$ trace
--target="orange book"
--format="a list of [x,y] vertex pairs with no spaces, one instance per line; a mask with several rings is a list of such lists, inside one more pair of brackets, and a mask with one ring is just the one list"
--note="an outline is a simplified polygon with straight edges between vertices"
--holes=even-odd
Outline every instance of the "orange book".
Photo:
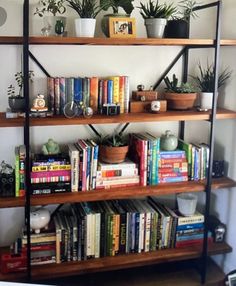
[[98,77],[91,77],[90,80],[90,104],[89,104],[91,108],[92,108],[94,113],[97,113],[98,109]]

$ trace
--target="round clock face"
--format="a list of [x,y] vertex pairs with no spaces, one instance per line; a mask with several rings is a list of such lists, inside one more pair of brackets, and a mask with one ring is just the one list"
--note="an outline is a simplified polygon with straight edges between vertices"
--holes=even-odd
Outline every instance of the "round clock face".
[[4,25],[6,21],[7,17],[7,15],[6,10],[2,7],[0,7],[0,26]]

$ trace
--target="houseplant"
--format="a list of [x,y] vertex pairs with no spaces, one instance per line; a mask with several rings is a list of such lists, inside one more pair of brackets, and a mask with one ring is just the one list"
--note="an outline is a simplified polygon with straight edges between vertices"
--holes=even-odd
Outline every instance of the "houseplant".
[[197,16],[196,12],[194,10],[198,5],[198,3],[194,0],[182,0],[184,1],[180,1],[178,7],[176,8],[181,10],[172,16],[172,19],[168,20],[165,31],[165,37],[168,38],[189,38],[189,22],[191,18],[195,19]]
[[171,82],[168,77],[165,77],[164,79],[166,86],[165,98],[167,101],[167,108],[169,109],[180,110],[184,110],[189,109],[193,107],[197,96],[196,88],[191,84],[187,82],[186,83],[182,83],[178,86],[178,79],[174,73]]
[[100,160],[106,163],[120,163],[124,161],[128,152],[128,143],[125,137],[120,133],[114,133],[114,134],[106,136],[102,139],[100,144],[99,147],[99,156]]
[[148,38],[162,38],[167,21],[168,18],[175,13],[176,9],[172,4],[167,5],[166,3],[160,5],[158,0],[155,3],[151,0],[146,4],[140,3],[139,10],[140,8],[140,13],[144,19]]
[[[121,18],[126,17],[130,17],[130,15],[134,8],[133,4],[133,0],[100,0],[100,5],[104,11],[106,11],[110,8],[112,9],[113,13],[105,14],[102,19],[101,23],[101,27],[104,34],[108,37],[109,37],[109,18],[112,17],[116,17]],[[123,9],[125,13],[119,13],[119,8],[121,8]]]
[[[215,78],[215,71],[212,63],[210,66],[208,62],[206,68],[203,68],[201,64],[199,62],[198,67],[199,71],[199,75],[195,76],[191,76],[195,81],[200,91],[200,108],[203,109],[211,109],[212,107],[213,94],[214,90]],[[221,72],[219,73],[218,82],[218,89],[226,84],[230,77],[231,77],[232,71],[231,71],[227,68]]]
[[80,18],[75,19],[75,26],[76,36],[79,37],[94,37],[96,23],[96,19],[95,19],[98,14],[102,9],[98,4],[97,6],[96,0],[65,0],[68,4],[68,6],[75,10],[78,14]]
[[55,29],[56,25],[58,22],[62,23],[64,31],[66,24],[66,18],[62,16],[57,16],[66,13],[65,0],[41,0],[39,1],[39,5],[36,9],[34,15],[39,15],[37,16],[43,17],[44,26],[41,31],[43,35],[55,35]]
[[[25,98],[23,95],[23,79],[24,81],[23,73],[21,72],[17,72],[15,75],[15,79],[19,88],[17,95],[16,93],[15,86],[12,85],[8,86],[8,92],[7,90],[8,98],[8,104],[12,111],[24,111],[25,107]],[[32,80],[32,78],[34,75],[33,71],[29,71],[29,79]]]

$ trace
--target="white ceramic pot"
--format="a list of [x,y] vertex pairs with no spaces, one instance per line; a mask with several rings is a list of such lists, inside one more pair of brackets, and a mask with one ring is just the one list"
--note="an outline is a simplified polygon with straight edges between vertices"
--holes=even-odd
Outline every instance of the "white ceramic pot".
[[185,216],[190,216],[194,214],[196,210],[197,200],[197,195],[189,193],[180,193],[182,194],[178,194],[177,197],[178,209],[181,214]]
[[200,95],[200,105],[201,109],[212,109],[212,108],[213,92],[201,92]]
[[148,38],[162,38],[163,36],[165,27],[167,23],[167,21],[166,19],[158,18],[153,18],[151,19],[145,19],[145,24]]
[[76,36],[79,37],[94,37],[95,32],[96,20],[97,19],[89,18],[77,18],[79,19],[75,19],[75,28]]
[[43,22],[44,26],[41,31],[44,36],[54,36],[56,35],[55,31],[55,27],[58,20],[61,20],[63,22],[64,26],[64,30],[65,30],[66,24],[66,17],[60,16],[44,16],[43,18]]
[[47,228],[48,224],[50,220],[50,211],[45,208],[39,208],[30,212],[30,228],[36,232],[34,233],[40,233],[40,229],[43,228]]

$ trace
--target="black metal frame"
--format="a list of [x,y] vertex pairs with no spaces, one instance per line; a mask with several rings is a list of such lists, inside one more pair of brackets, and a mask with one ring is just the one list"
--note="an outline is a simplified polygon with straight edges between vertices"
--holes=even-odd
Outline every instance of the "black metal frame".
[[[188,74],[188,67],[189,49],[202,48],[214,48],[215,52],[214,63],[215,76],[214,81],[214,88],[213,103],[210,120],[211,127],[210,130],[210,144],[209,165],[207,181],[205,192],[206,192],[205,213],[205,219],[204,238],[202,254],[201,282],[205,284],[207,268],[207,262],[208,238],[207,240],[208,227],[207,229],[210,207],[210,201],[212,178],[212,170],[214,146],[215,120],[216,118],[217,93],[218,87],[219,65],[220,43],[221,17],[222,5],[222,0],[215,1],[216,2],[196,7],[193,11],[202,10],[208,8],[217,7],[216,38],[213,45],[187,46],[183,48],[154,85],[154,90],[158,87],[164,78],[183,55],[183,81],[186,82]],[[50,77],[50,74],[46,70],[29,50],[29,0],[24,0],[23,9],[23,63],[24,85],[24,95],[26,99],[26,113],[24,129],[24,143],[26,146],[26,192],[25,213],[25,217],[27,229],[27,239],[28,243],[27,252],[27,275],[28,281],[31,281],[31,269],[30,232],[30,204],[31,206],[30,197],[30,160],[29,156],[30,152],[30,121],[29,112],[30,108],[29,103],[29,57],[36,63],[46,76]],[[184,121],[180,121],[180,130],[179,134],[180,138],[184,139],[185,123]],[[101,138],[101,136],[93,125],[89,124],[89,126],[96,135]],[[128,127],[129,123],[126,123],[122,128],[119,134],[123,133],[126,128]],[[62,207],[60,204],[58,208]]]

